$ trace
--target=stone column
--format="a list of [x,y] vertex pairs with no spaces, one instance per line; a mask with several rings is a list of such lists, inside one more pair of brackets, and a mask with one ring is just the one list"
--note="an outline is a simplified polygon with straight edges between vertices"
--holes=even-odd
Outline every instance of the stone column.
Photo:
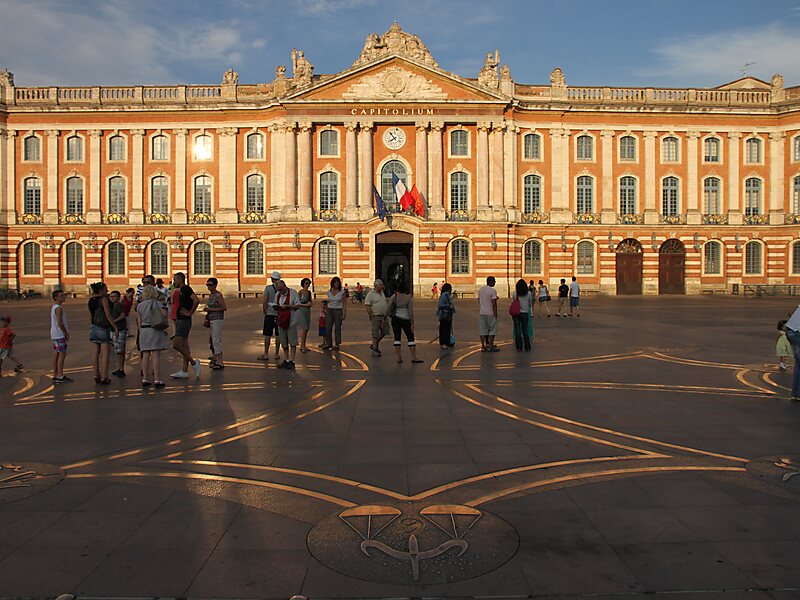
[[173,131],[175,138],[175,170],[174,193],[174,209],[172,215],[172,222],[178,224],[183,224],[187,223],[188,214],[186,200],[186,173],[187,141],[188,129],[175,129]]
[[572,222],[572,212],[570,206],[569,187],[569,131],[562,129],[555,129],[550,131],[551,143],[551,188],[550,219],[551,223],[568,224]]
[[659,133],[652,131],[647,131],[643,133],[644,141],[645,180],[644,191],[645,209],[644,216],[644,220],[646,224],[658,224],[660,221],[660,210],[657,206],[656,173],[656,139]]
[[504,171],[504,204],[507,214],[507,220],[514,221],[518,219],[520,212],[518,204],[518,167],[517,163],[518,149],[518,133],[519,129],[511,122],[506,122],[507,127],[504,134],[503,147],[504,161],[503,159]]
[[58,148],[59,130],[46,130],[47,152],[47,174],[46,183],[47,187],[43,215],[45,224],[57,224],[59,212],[58,207]]
[[769,190],[769,218],[770,224],[775,225],[783,224],[785,211],[784,200],[784,142],[786,135],[784,132],[774,132],[769,134],[770,144],[770,177],[768,186]]
[[443,123],[439,122],[432,122],[429,134],[429,178],[430,182],[428,190],[429,194],[429,218],[432,220],[444,220],[446,217],[446,211],[443,199]]
[[89,147],[89,182],[86,209],[86,224],[99,224],[101,221],[101,176],[100,172],[101,156],[102,130],[88,130],[90,140]]
[[727,189],[727,194],[724,199],[728,207],[728,222],[732,225],[741,225],[743,222],[743,214],[741,208],[739,191],[740,187],[739,179],[740,167],[740,142],[742,135],[740,132],[730,132],[728,135],[729,142],[727,155],[728,165],[728,179],[727,186],[723,186],[723,189]]
[[483,122],[477,124],[477,138],[475,186],[477,199],[478,220],[491,220],[492,216],[489,207],[489,138],[490,123]]
[[15,184],[16,175],[15,170],[15,140],[16,132],[11,130],[2,130],[0,133],[0,224],[14,224],[16,219]]
[[216,213],[216,223],[238,223],[237,198],[237,174],[236,137],[239,129],[235,127],[224,127],[216,130],[219,141],[219,150],[218,163],[219,167],[218,206]]
[[361,218],[364,219],[371,217],[374,213],[373,184],[374,186],[373,143],[373,135],[374,123],[370,122],[360,122],[360,128],[358,146],[360,150],[359,157],[360,198],[359,205]]
[[144,224],[143,165],[143,142],[145,130],[140,129],[130,130],[132,145],[132,170],[131,193],[131,208],[128,221],[132,224]]
[[416,174],[414,183],[423,199],[427,205],[429,200],[428,195],[428,135],[427,131],[429,123],[425,121],[416,122],[416,138],[415,142],[416,156],[415,166]]
[[701,212],[698,200],[698,173],[699,151],[699,141],[700,133],[697,131],[689,131],[687,134],[687,189],[686,193],[687,201],[687,225],[699,225],[701,222]]
[[505,125],[504,123],[495,123],[492,128],[490,139],[490,190],[491,204],[493,211],[493,220],[497,220],[502,217],[505,218],[506,214],[503,209],[504,205],[504,194],[505,190],[504,179],[505,174],[504,167],[504,153],[503,140]]
[[281,123],[274,123],[269,127],[270,135],[270,194],[271,200],[269,221],[277,221],[282,219],[282,212],[285,205],[284,188],[284,168],[285,158],[284,131],[285,126]]
[[286,125],[284,132],[285,154],[284,182],[285,186],[285,201],[286,211],[289,211],[291,218],[296,219],[297,196],[297,124],[293,122]]
[[309,221],[312,219],[312,143],[311,132],[312,126],[311,122],[302,122],[299,126],[297,150],[298,156],[298,166],[297,170],[298,186],[298,219]]
[[358,193],[358,159],[357,136],[357,123],[353,122],[345,123],[346,134],[345,141],[345,193],[343,197],[342,209],[345,220],[359,220]]
[[617,212],[614,206],[614,179],[613,166],[614,162],[613,141],[616,132],[609,130],[602,130],[601,135],[602,169],[601,214],[601,222],[604,224],[616,224],[617,220]]

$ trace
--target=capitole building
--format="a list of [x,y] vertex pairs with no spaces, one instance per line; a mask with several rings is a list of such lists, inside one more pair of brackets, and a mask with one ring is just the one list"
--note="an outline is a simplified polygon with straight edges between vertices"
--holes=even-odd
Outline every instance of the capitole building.
[[[12,73],[0,71],[0,287],[50,291],[57,286],[82,295],[91,281],[104,280],[113,288],[128,287],[147,272],[164,278],[183,270],[196,285],[213,275],[228,294],[259,291],[271,270],[279,270],[291,286],[307,275],[322,292],[335,274],[351,285],[405,279],[418,294],[445,280],[469,293],[494,274],[501,296],[521,277],[551,284],[575,274],[586,292],[639,294],[728,292],[747,284],[800,284],[800,87],[787,88],[778,74],[769,83],[749,76],[716,88],[671,89],[570,86],[560,68],[553,69],[546,85],[517,83],[496,52],[488,54],[476,78],[465,78],[441,69],[423,42],[394,24],[384,35],[371,34],[353,65],[338,73],[320,76],[302,51],[292,51],[292,78],[281,65],[270,83],[240,84],[233,69],[216,85],[53,87],[16,87]],[[422,216],[397,205],[393,174],[409,188],[416,185],[426,206]],[[390,214],[379,219],[372,187],[383,197]]]

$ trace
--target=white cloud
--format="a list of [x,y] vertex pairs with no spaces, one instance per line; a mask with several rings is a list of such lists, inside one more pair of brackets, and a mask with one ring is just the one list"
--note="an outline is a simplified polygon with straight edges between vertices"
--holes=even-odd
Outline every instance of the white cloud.
[[347,11],[376,5],[378,0],[301,0],[295,4],[292,8],[300,14],[307,15],[323,15],[343,11]]

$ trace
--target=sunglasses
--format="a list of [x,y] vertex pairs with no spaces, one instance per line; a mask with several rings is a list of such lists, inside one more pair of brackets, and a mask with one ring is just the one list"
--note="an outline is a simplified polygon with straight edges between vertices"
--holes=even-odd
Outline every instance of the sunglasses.
[[209,282],[207,282],[206,285],[210,287],[215,286],[213,285],[217,285],[216,284]]

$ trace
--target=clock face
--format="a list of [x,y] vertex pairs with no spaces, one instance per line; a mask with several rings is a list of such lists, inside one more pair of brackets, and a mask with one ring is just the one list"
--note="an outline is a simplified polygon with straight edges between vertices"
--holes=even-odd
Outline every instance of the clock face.
[[406,136],[403,130],[397,127],[387,129],[383,136],[383,140],[386,147],[393,150],[397,150],[404,146],[406,140]]

